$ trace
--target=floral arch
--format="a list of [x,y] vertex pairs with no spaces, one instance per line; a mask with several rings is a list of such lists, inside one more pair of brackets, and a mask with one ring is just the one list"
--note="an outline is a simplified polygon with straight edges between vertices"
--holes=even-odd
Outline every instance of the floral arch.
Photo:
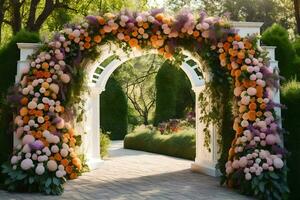
[[[216,175],[216,171],[211,172],[218,159],[218,133],[223,139],[231,136],[222,134],[225,122],[222,114],[225,109],[226,100],[232,100],[234,117],[233,128],[235,135],[229,150],[226,165],[223,171],[223,177],[228,186],[241,189],[244,193],[254,195],[263,199],[281,198],[287,193],[285,153],[281,139],[280,119],[274,110],[277,105],[275,97],[278,78],[272,67],[274,63],[274,49],[268,57],[273,58],[269,63],[267,52],[261,49],[255,36],[245,35],[259,32],[256,27],[241,28],[240,34],[226,18],[218,17],[207,17],[204,12],[195,18],[191,13],[183,12],[174,17],[164,14],[160,9],[148,12],[134,13],[123,11],[117,14],[108,13],[102,16],[88,16],[84,21],[77,24],[68,25],[50,41],[37,48],[35,54],[32,48],[23,48],[24,52],[19,63],[16,89],[11,95],[17,98],[14,123],[15,150],[8,164],[3,166],[3,173],[7,175],[6,184],[8,189],[13,191],[17,190],[38,191],[50,194],[60,194],[63,190],[63,183],[68,179],[73,179],[81,174],[84,162],[77,153],[81,142],[85,140],[79,132],[83,131],[79,121],[83,118],[86,96],[83,91],[87,87],[85,79],[88,66],[93,66],[91,60],[105,54],[98,46],[112,43],[125,52],[132,52],[132,49],[154,50],[169,59],[176,59],[185,50],[193,53],[201,64],[207,76],[205,87],[198,91],[200,103],[196,103],[203,108],[199,112],[198,129],[203,128],[204,134],[197,134],[197,155],[195,163],[192,168],[200,170],[212,175]],[[91,158],[100,158],[93,156],[98,150],[96,145],[89,145]],[[112,69],[118,65],[116,60],[111,63]],[[30,53],[30,63],[26,59]],[[102,162],[98,159],[94,166]],[[99,89],[94,96],[99,96]],[[95,141],[97,134],[92,134]],[[123,54],[120,50],[117,54]],[[209,103],[203,104],[203,100]]]

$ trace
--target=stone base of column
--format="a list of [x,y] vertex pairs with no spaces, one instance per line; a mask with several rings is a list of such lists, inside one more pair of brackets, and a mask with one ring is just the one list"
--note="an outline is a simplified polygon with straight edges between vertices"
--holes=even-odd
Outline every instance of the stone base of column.
[[90,158],[87,160],[87,164],[90,170],[94,170],[99,168],[104,162],[102,159],[98,158]]
[[215,166],[203,164],[204,163],[195,162],[191,164],[191,169],[193,172],[202,173],[210,176],[217,177],[221,175],[221,174],[215,167]]

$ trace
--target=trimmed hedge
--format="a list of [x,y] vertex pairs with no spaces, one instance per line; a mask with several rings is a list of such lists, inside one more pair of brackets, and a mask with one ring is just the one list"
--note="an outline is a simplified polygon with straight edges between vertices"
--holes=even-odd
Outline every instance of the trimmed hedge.
[[17,46],[17,43],[22,42],[30,42],[34,43],[40,41],[38,34],[26,31],[21,31],[15,35],[9,42],[0,49],[0,109],[0,163],[7,161],[8,157],[12,150],[12,134],[9,129],[12,121],[12,116],[8,113],[13,113],[9,111],[9,106],[7,105],[6,98],[7,92],[9,87],[13,86],[15,82],[15,78],[17,71],[17,62],[20,56],[20,52]]
[[112,76],[107,82],[105,91],[101,93],[100,98],[100,121],[101,129],[105,132],[110,132],[110,139],[115,140],[119,140],[123,139],[126,134],[127,134],[128,120],[127,116],[128,112],[127,98],[120,85]]
[[300,193],[299,189],[300,181],[299,176],[300,178],[300,150],[299,146],[300,142],[300,123],[299,119],[300,107],[300,82],[290,81],[281,88],[281,100],[283,104],[287,106],[287,109],[282,109],[283,126],[286,131],[288,131],[284,138],[285,146],[290,153],[290,157],[288,159],[288,165],[289,169],[288,176],[288,180],[289,186],[291,191],[289,199],[293,200],[300,199]]
[[165,61],[159,70],[156,77],[156,103],[154,121],[154,125],[156,126],[161,122],[169,120],[171,118],[175,118],[176,110],[176,93],[177,95],[176,86],[176,77],[177,69],[169,62],[171,61]]
[[167,135],[162,135],[158,132],[153,130],[147,129],[142,130],[136,130],[132,133],[126,135],[124,139],[124,148],[138,150],[155,153],[172,156],[191,160],[195,159],[196,148],[195,137],[195,129],[187,129],[179,131],[179,132]]
[[272,46],[276,46],[275,52],[276,58],[277,61],[278,59],[279,70],[280,68],[280,74],[287,79],[290,79],[295,77],[295,71],[297,67],[294,64],[296,57],[296,53],[289,39],[289,36],[287,30],[281,26],[277,24],[275,24],[270,27],[262,34],[262,39],[261,37],[262,42],[266,45]]
[[161,122],[167,121],[173,118],[181,118],[185,117],[187,107],[194,108],[194,94],[191,89],[192,87],[190,82],[184,71],[178,67],[172,65],[167,59],[163,64],[159,70],[156,77],[156,106],[154,120],[154,125],[157,126]]

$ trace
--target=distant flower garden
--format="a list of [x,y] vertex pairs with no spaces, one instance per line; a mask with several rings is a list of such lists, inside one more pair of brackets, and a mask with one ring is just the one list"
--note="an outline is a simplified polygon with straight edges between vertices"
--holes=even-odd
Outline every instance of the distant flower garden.
[[73,179],[80,175],[83,163],[76,154],[76,148],[80,143],[80,134],[74,132],[73,126],[75,122],[72,117],[74,104],[66,104],[78,96],[76,91],[81,90],[83,86],[76,89],[72,86],[76,84],[82,75],[85,69],[81,64],[83,59],[87,58],[97,52],[97,46],[113,41],[117,42],[121,48],[130,47],[140,49],[154,48],[168,59],[173,59],[173,55],[180,53],[180,48],[184,48],[192,52],[200,52],[204,46],[210,46],[208,52],[212,52],[219,57],[220,67],[228,70],[234,81],[234,108],[235,114],[233,128],[236,132],[236,136],[232,143],[226,168],[226,178],[229,186],[241,188],[243,192],[254,195],[263,199],[280,197],[288,191],[285,180],[286,167],[285,162],[285,152],[281,145],[280,131],[274,110],[276,104],[272,101],[271,94],[272,87],[276,87],[276,78],[267,64],[264,53],[257,47],[255,38],[241,38],[229,25],[226,18],[217,18],[207,17],[203,12],[196,20],[191,13],[185,12],[175,17],[167,16],[158,9],[150,12],[132,13],[126,11],[115,14],[108,13],[102,16],[88,16],[84,22],[68,26],[55,36],[53,40],[45,44],[36,54],[32,56],[30,65],[24,74],[16,92],[12,95],[18,99],[16,107],[15,128],[15,134],[22,142],[17,146],[9,164],[2,167],[3,171],[7,176],[6,184],[9,190],[15,190],[40,191],[49,194],[60,194],[63,190],[64,179]]

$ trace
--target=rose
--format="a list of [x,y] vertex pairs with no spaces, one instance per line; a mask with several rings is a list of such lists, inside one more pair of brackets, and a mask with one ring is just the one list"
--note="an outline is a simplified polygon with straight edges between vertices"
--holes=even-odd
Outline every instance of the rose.
[[277,157],[277,159],[276,157],[273,161],[273,164],[275,168],[280,169],[284,166],[284,164],[282,160],[282,159]]
[[35,138],[31,135],[25,135],[22,140],[22,142],[25,146],[25,144],[30,144],[34,142],[35,140]]

